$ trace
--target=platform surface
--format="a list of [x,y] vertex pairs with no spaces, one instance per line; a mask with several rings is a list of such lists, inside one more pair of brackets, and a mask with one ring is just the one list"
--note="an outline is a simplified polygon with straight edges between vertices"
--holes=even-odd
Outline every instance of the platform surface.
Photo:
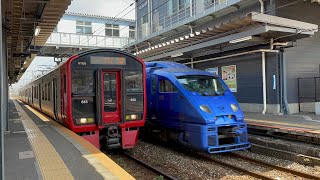
[[305,114],[283,115],[263,114],[255,113],[245,113],[245,120],[247,123],[249,127],[263,127],[267,128],[293,132],[308,133],[309,135],[320,136],[320,116],[317,116],[313,114]]
[[135,179],[104,154],[84,139],[57,123],[51,119],[28,106],[16,100],[10,100],[9,105],[9,131],[5,136],[5,175],[6,179],[24,180],[49,179],[78,179],[82,180],[93,179]]

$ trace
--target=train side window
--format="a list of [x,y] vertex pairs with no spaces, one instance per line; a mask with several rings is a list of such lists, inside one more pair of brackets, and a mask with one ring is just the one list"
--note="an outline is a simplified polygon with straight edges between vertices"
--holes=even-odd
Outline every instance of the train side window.
[[177,90],[175,86],[168,80],[161,80],[159,81],[160,85],[160,92],[177,92]]
[[47,83],[45,83],[45,100],[47,100],[47,94],[48,96],[47,92],[48,88],[47,87]]
[[42,100],[46,99],[45,98],[45,95],[44,97],[45,93],[45,88],[46,87],[42,86]]
[[52,100],[50,99],[51,93],[51,82],[49,82],[48,85],[48,101]]
[[64,75],[64,93],[66,93],[66,75]]
[[152,93],[155,93],[156,91],[156,79],[152,79]]

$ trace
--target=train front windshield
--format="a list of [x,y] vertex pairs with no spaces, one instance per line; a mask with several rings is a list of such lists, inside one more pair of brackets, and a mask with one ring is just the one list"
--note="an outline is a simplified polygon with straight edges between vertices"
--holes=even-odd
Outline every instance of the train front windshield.
[[186,76],[181,76],[177,77],[178,81],[184,86],[184,88],[191,92],[195,92],[201,95],[206,96],[210,96],[223,95],[223,93],[226,89],[224,85],[222,83],[220,79],[212,76],[200,75],[188,75]]

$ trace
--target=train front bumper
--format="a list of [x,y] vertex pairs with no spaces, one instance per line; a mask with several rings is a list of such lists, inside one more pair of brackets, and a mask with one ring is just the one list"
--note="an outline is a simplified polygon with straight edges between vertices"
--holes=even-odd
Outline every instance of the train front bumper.
[[236,123],[234,124],[217,126],[213,125],[186,124],[185,123],[184,133],[180,135],[179,141],[182,143],[197,149],[210,153],[215,153],[228,152],[237,150],[241,150],[245,149],[250,148],[250,144],[248,141],[247,127],[245,123]]

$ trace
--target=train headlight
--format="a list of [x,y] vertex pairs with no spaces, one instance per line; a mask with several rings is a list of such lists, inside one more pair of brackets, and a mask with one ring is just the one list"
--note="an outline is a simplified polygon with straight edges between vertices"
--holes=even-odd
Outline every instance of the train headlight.
[[210,108],[211,107],[209,107],[206,105],[200,105],[200,109],[203,111],[208,113],[211,114],[212,112]]
[[128,115],[124,116],[126,117],[126,120],[137,120],[142,118],[143,117],[139,114],[130,114],[132,115]]
[[133,120],[137,119],[137,115],[133,114],[130,116],[132,120]]
[[230,104],[231,107],[234,112],[237,112],[239,110],[238,106],[234,104]]
[[87,118],[81,118],[80,121],[81,124],[84,124],[88,122]]
[[95,121],[95,119],[93,118],[79,118],[81,119],[76,119],[76,123],[79,124],[88,124],[96,122]]

